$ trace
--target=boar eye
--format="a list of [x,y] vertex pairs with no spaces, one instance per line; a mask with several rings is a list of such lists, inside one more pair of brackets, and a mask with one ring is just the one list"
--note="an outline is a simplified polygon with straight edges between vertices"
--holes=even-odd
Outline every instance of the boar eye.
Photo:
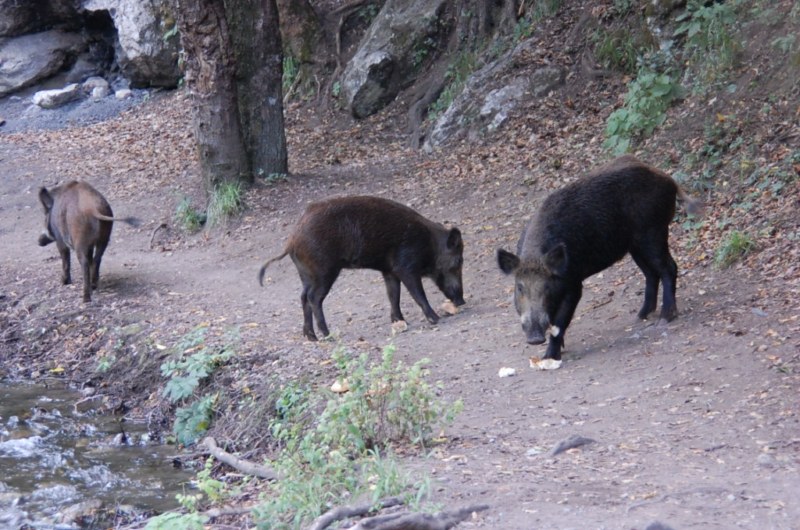
[[523,287],[521,283],[517,283],[516,286],[516,292],[521,295],[523,291]]

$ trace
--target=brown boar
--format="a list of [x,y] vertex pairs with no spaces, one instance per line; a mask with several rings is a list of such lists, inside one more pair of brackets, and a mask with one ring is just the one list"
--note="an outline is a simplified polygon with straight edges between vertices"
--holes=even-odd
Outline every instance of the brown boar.
[[324,337],[330,334],[322,309],[322,303],[343,268],[373,269],[382,272],[390,302],[392,322],[404,321],[400,306],[400,284],[404,284],[414,300],[422,309],[429,322],[436,323],[440,318],[430,305],[423,288],[422,278],[427,277],[433,280],[439,289],[456,305],[464,305],[462,279],[463,245],[461,233],[457,228],[447,228],[429,220],[410,208],[391,200],[368,196],[352,196],[330,199],[310,204],[292,232],[282,255],[269,260],[261,267],[258,278],[262,286],[265,271],[269,264],[290,255],[296,267],[302,282],[301,300],[304,318],[303,334],[310,340],[316,340],[313,318]]
[[565,333],[582,294],[582,280],[609,267],[629,253],[645,275],[646,283],[643,304],[637,316],[643,320],[656,309],[659,283],[663,283],[663,297],[660,317],[662,321],[672,321],[678,313],[675,297],[678,268],[668,248],[668,230],[675,213],[676,197],[686,202],[688,212],[699,212],[700,204],[686,195],[668,175],[639,161],[631,156],[623,156],[601,169],[549,195],[522,234],[517,246],[517,255],[502,249],[498,249],[497,258],[501,271],[515,276],[514,302],[529,344],[545,343],[545,332],[550,330],[550,339],[545,358],[560,360]]
[[57,245],[62,261],[62,284],[71,284],[70,261],[70,250],[75,251],[83,273],[83,302],[89,302],[91,298],[91,290],[97,288],[102,257],[108,244],[114,221],[120,221],[135,226],[139,224],[136,218],[115,218],[109,204],[101,194],[86,182],[71,181],[49,190],[43,187],[39,190],[39,198],[44,208],[45,216],[45,229],[38,239],[39,246],[45,246],[53,242]]

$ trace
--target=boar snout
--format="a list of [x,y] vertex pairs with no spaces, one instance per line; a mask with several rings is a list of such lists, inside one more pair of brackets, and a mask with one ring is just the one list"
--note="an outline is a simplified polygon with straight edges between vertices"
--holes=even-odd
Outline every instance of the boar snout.
[[545,330],[547,327],[546,323],[544,324],[534,317],[529,313],[525,313],[521,318],[522,327],[526,337],[526,341],[528,344],[535,345],[543,344],[546,340],[545,334]]

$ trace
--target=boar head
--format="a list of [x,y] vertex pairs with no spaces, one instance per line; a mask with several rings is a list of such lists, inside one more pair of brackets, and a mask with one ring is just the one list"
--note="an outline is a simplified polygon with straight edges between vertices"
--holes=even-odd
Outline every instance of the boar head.
[[38,238],[38,244],[41,246],[45,246],[53,242],[57,239],[57,234],[54,233],[54,228],[51,224],[51,215],[54,203],[54,198],[46,188],[42,187],[39,192],[39,198],[44,210],[45,216],[45,228]]
[[542,256],[524,260],[512,253],[499,248],[497,255],[498,265],[505,274],[513,274],[515,278],[514,303],[516,310],[520,317],[523,330],[528,344],[542,344],[547,339],[545,335],[553,321],[566,292],[568,285],[566,277],[567,269],[567,254],[565,245],[561,242]]
[[433,279],[441,292],[457,306],[464,305],[462,276],[463,252],[464,247],[461,233],[458,228],[451,228],[446,235],[445,244],[440,246],[436,261],[436,268]]

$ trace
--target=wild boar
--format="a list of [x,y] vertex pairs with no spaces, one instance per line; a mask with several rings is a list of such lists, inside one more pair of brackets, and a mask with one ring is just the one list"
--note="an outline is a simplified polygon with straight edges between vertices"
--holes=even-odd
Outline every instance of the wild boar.
[[302,284],[301,300],[304,318],[303,334],[310,340],[317,340],[312,317],[316,319],[319,330],[324,336],[330,335],[322,309],[322,303],[342,269],[372,269],[382,272],[390,302],[392,322],[404,321],[400,306],[400,284],[405,285],[414,300],[422,309],[428,321],[435,324],[440,318],[430,305],[423,288],[422,278],[427,277],[433,280],[439,289],[457,306],[464,305],[462,279],[463,247],[462,235],[457,228],[448,228],[427,219],[407,206],[383,198],[368,196],[351,196],[325,200],[310,204],[293,230],[282,254],[267,261],[260,269],[258,279],[262,287],[265,270],[271,263],[290,255],[298,271]]
[[659,283],[663,283],[663,297],[660,317],[662,321],[672,321],[678,313],[675,297],[678,268],[668,248],[668,230],[675,213],[676,197],[685,202],[689,213],[699,213],[701,206],[699,202],[691,198],[666,174],[641,162],[632,156],[625,156],[547,196],[537,213],[524,230],[518,243],[517,255],[502,249],[497,251],[497,261],[502,272],[515,276],[514,301],[528,344],[541,344],[545,342],[545,332],[550,330],[550,341],[544,358],[559,360],[564,342],[564,335],[582,295],[582,280],[609,267],[629,253],[645,275],[646,283],[643,304],[637,316],[643,320],[656,309]]
[[49,190],[43,187],[39,190],[39,198],[44,208],[45,216],[45,229],[38,239],[38,244],[43,247],[55,241],[62,260],[62,284],[71,284],[70,261],[70,250],[74,250],[82,269],[84,279],[83,292],[83,302],[91,301],[91,290],[97,288],[102,257],[108,244],[114,221],[120,221],[135,226],[140,222],[135,218],[115,218],[108,202],[99,192],[86,182],[71,181]]

